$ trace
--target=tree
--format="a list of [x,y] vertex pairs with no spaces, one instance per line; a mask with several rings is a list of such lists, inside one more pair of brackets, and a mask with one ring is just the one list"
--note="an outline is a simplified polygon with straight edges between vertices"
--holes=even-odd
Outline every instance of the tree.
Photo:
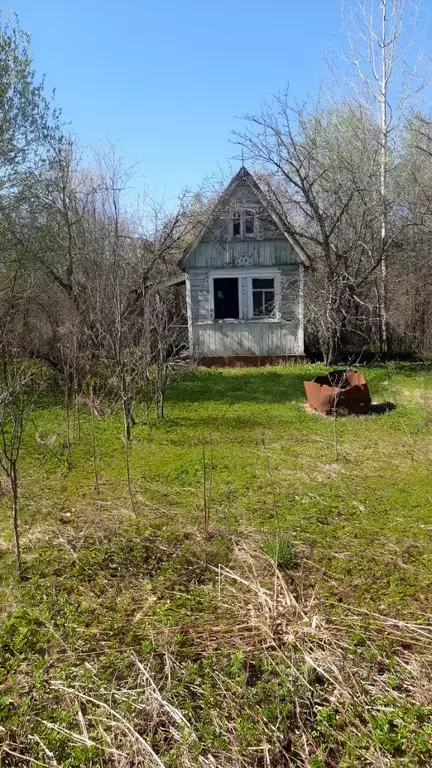
[[414,51],[416,40],[414,32],[419,9],[414,0],[357,0],[347,8],[349,12],[345,15],[348,41],[348,51],[344,58],[348,66],[346,81],[350,86],[350,98],[369,111],[376,121],[377,129],[375,136],[380,182],[381,216],[379,249],[380,263],[380,281],[378,294],[380,321],[380,340],[381,350],[385,355],[390,349],[388,281],[388,260],[394,240],[399,235],[395,230],[393,215],[399,204],[394,195],[396,187],[395,177],[397,173],[400,145],[406,121],[427,79],[423,73],[420,77],[418,71],[425,71]]
[[33,286],[31,278],[25,268],[32,250],[29,224],[34,196],[35,179],[48,157],[50,141],[58,130],[58,115],[44,95],[44,81],[37,81],[32,66],[29,36],[20,29],[16,15],[12,20],[0,16],[0,218],[1,222],[0,257],[0,463],[9,481],[12,498],[12,524],[18,570],[22,569],[19,530],[19,462],[25,418],[29,402],[29,385],[36,372],[25,358],[26,342],[28,334],[26,309]]
[[309,332],[316,336],[325,361],[331,363],[336,361],[347,338],[354,335],[361,346],[371,343],[374,325],[374,309],[370,300],[371,284],[380,262],[380,255],[376,253],[377,225],[379,218],[379,181],[376,170],[374,140],[375,125],[364,111],[326,103],[312,107],[292,105],[286,91],[257,116],[247,116],[247,129],[236,137],[249,159],[259,168],[268,172],[261,175],[261,180],[287,231],[295,235],[310,256],[312,266],[306,282],[306,322]]
[[2,346],[2,369],[0,383],[0,464],[9,482],[12,497],[11,518],[17,568],[20,573],[22,566],[19,518],[19,464],[26,408],[27,389],[31,375],[27,364],[7,357],[11,353]]
[[388,276],[390,320],[393,337],[393,348],[428,359],[432,352],[432,320],[431,299],[432,261],[430,249],[430,241],[432,230],[432,122],[419,112],[411,118],[406,126],[402,151],[397,176],[399,204],[398,216],[401,233],[390,263]]
[[35,387],[35,381],[41,377],[40,372],[25,355],[25,329],[22,322],[24,305],[28,298],[24,282],[20,280],[20,272],[24,260],[20,248],[10,268],[3,268],[0,281],[0,465],[9,482],[12,500],[11,509],[11,520],[17,567],[20,574],[22,566],[19,517],[19,461],[21,453],[23,433],[27,415],[32,403],[32,391]]
[[178,297],[172,288],[163,285],[154,287],[149,293],[151,323],[148,329],[152,353],[150,359],[154,372],[154,399],[157,417],[164,418],[164,412],[165,396],[172,381],[190,368],[191,362],[186,355],[187,343],[187,330],[184,323],[185,312]]

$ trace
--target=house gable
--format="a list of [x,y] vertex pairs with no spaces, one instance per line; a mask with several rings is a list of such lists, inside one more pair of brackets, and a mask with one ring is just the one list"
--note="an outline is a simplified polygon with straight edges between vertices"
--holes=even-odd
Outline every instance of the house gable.
[[[308,263],[307,256],[295,238],[286,231],[268,199],[247,169],[242,167],[234,177],[217,202],[208,220],[185,253],[181,263],[182,269],[186,270],[203,268],[208,269],[220,269],[246,266],[259,268],[282,265]],[[253,232],[247,231],[251,226],[252,221]]]
[[268,199],[246,168],[242,167],[225,190],[196,238],[186,251],[181,266],[186,273],[186,287],[190,349],[195,358],[218,358],[265,356],[284,357],[303,354],[303,266],[308,263],[307,257],[297,240],[287,231]]

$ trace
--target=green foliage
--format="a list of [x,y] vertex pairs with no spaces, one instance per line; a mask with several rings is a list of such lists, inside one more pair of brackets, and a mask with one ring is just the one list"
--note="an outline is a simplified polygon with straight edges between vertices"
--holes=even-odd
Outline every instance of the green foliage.
[[41,156],[41,152],[46,151],[49,139],[53,137],[57,129],[58,115],[52,108],[45,96],[43,80],[37,82],[33,68],[29,34],[20,29],[17,16],[8,19],[0,11],[0,109],[2,116],[0,135],[1,181],[3,185],[7,184],[10,192],[11,186],[17,179],[17,173],[22,173],[34,168]]
[[266,553],[270,558],[278,567],[286,569],[292,569],[297,567],[299,560],[296,548],[292,541],[288,538],[284,536],[278,536],[273,539],[269,539],[265,541],[265,549]]
[[44,633],[44,627],[37,614],[26,608],[21,608],[14,612],[10,618],[4,622],[0,636],[1,650],[3,658],[10,656],[31,655],[43,649],[46,638],[46,630]]
[[[337,626],[359,609],[423,623],[432,563],[428,491],[430,427],[423,411],[423,389],[430,390],[432,381],[414,366],[390,365],[366,370],[374,400],[394,401],[397,409],[382,416],[346,419],[338,424],[341,458],[332,462],[332,422],[302,411],[303,379],[313,377],[323,366],[297,366],[241,371],[199,371],[177,383],[168,397],[166,422],[146,424],[138,412],[131,443],[131,468],[138,518],[131,515],[126,489],[119,414],[110,412],[96,423],[101,480],[99,497],[93,491],[90,414],[72,414],[71,467],[64,456],[65,415],[56,392],[44,388],[24,430],[21,481],[24,576],[19,584],[11,567],[8,493],[0,499],[1,554],[0,707],[3,739],[19,746],[14,751],[45,763],[48,759],[35,734],[63,767],[108,766],[109,758],[102,748],[98,724],[110,720],[105,710],[64,690],[77,690],[110,706],[149,737],[168,768],[186,764],[197,768],[208,753],[222,766],[236,753],[250,767],[263,744],[268,744],[271,764],[304,764],[301,728],[307,729],[310,768],[369,766],[380,749],[389,764],[419,768],[430,763],[431,709],[415,702],[405,680],[406,670],[396,662],[399,645],[384,635],[371,641],[367,634],[368,618],[336,637],[347,650],[362,697],[357,704],[332,695],[332,685],[288,643],[292,618],[283,612],[275,622],[273,643],[266,634],[260,646],[243,639],[243,631],[259,632],[259,619],[227,613],[223,590],[233,586],[217,565],[232,567],[233,552],[251,531],[275,562],[294,596],[310,589],[333,614],[325,618]],[[167,711],[160,707],[156,720],[145,696],[151,686],[139,674],[134,657],[150,672],[164,697],[184,715],[192,730],[178,726],[175,739]],[[211,436],[213,451],[212,523],[207,540],[202,540],[202,443]],[[327,649],[320,625],[307,636],[308,648]],[[69,733],[82,734],[78,704],[92,744],[74,743]],[[273,602],[272,585],[264,599]],[[263,433],[268,457],[262,457]],[[239,635],[232,635],[238,617]]]
[[370,718],[377,743],[391,755],[396,758],[409,754],[424,758],[425,766],[432,757],[432,718],[430,708],[417,706],[395,706],[393,701],[384,700],[381,707],[377,708],[377,711],[371,713]]

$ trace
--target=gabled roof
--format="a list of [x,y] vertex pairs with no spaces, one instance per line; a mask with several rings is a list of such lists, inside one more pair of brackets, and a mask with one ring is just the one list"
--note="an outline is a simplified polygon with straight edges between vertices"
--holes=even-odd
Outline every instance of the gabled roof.
[[208,217],[207,223],[205,223],[193,241],[185,250],[179,266],[184,267],[187,257],[193,252],[210,229],[210,225],[217,216],[219,211],[228,200],[236,187],[244,179],[256,195],[267,212],[275,224],[284,236],[290,243],[304,265],[308,266],[310,262],[308,256],[295,236],[287,230],[269,198],[252,175],[245,166],[241,166],[239,170],[233,177],[215,204]]

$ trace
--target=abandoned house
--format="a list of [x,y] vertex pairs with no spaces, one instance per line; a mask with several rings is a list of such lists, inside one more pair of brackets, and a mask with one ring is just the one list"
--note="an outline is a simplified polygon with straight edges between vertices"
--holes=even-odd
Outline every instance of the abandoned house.
[[201,231],[185,252],[181,264],[186,280],[189,341],[190,352],[195,358],[215,364],[253,364],[301,356],[304,352],[303,327],[303,273],[308,261],[306,254],[293,236],[287,232],[269,200],[253,177],[245,167],[241,167],[221,196]]

